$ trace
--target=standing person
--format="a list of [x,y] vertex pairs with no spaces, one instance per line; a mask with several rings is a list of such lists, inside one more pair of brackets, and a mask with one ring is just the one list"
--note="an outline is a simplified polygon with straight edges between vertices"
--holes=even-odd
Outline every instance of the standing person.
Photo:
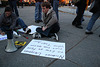
[[[88,5],[86,7],[85,10],[87,10],[89,4],[90,5],[91,4],[91,0],[87,0],[87,3],[86,4]],[[84,15],[84,12],[81,19],[81,24],[82,24],[82,22],[84,21],[84,17],[83,16]],[[78,14],[78,6],[76,10],[76,14]],[[85,12],[85,11],[84,11]]]
[[81,25],[81,20],[83,16],[83,14],[87,5],[87,2],[89,2],[89,0],[80,0],[75,4],[78,8],[78,10],[77,15],[72,23],[72,25],[73,25],[78,28],[80,29],[84,29],[83,28]]
[[51,9],[51,6],[49,2],[44,2],[41,4],[42,8],[43,16],[43,20],[44,26],[40,27],[42,28],[37,28],[36,30],[37,32],[33,34],[33,38],[38,38],[42,36],[49,37],[55,36],[55,39],[58,40],[58,37],[56,33],[60,30],[60,29],[57,17],[55,11],[54,11],[52,7]]
[[36,1],[35,6],[35,22],[37,23],[42,22],[42,13],[41,2],[42,4],[43,0],[34,0]]
[[6,32],[7,36],[8,43],[5,50],[7,52],[13,52],[17,50],[17,49],[14,44],[13,37],[13,30],[17,30],[16,27],[16,25],[20,25],[23,29],[25,32],[25,33],[29,34],[28,33],[32,31],[28,28],[27,29],[27,25],[23,22],[23,20],[19,18],[13,13],[11,8],[10,7],[6,7],[4,12],[0,17],[0,31],[1,35],[4,35]]
[[20,0],[21,5],[22,9],[23,7],[24,0]]
[[20,0],[17,0],[17,5],[19,9],[20,4]]
[[14,0],[8,0],[9,4],[13,11],[14,13],[15,11],[16,16],[19,17],[19,15],[16,3],[18,1]]
[[0,0],[0,4],[1,4],[1,0]]
[[59,19],[58,10],[59,4],[59,0],[47,0],[51,3],[51,7],[52,6],[54,11],[56,12],[57,18],[58,19]]
[[93,34],[93,32],[91,31],[93,27],[93,26],[98,18],[100,17],[100,0],[94,0],[94,4],[93,8],[89,11],[93,13],[90,20],[89,21],[88,26],[87,24],[86,32],[84,33],[89,34]]

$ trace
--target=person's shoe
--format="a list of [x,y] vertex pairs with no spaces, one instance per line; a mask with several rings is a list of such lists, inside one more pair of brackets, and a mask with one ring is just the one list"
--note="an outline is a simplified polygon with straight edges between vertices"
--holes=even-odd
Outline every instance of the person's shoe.
[[39,20],[39,22],[44,22],[41,20]]
[[93,34],[93,32],[91,31],[86,30],[85,34]]
[[35,23],[39,23],[41,21],[37,20],[36,19]]
[[80,25],[76,25],[77,28],[82,29],[84,28]]
[[27,28],[25,28],[23,29],[25,34],[29,34],[31,31],[31,29]]
[[33,39],[37,38],[41,38],[41,34],[36,32],[34,33],[33,34]]
[[54,34],[55,38],[58,42],[59,39],[57,34],[55,32]]

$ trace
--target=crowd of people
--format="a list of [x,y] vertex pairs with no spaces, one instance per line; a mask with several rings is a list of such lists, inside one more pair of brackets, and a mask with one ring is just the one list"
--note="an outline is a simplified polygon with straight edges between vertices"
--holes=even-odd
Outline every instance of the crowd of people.
[[[58,12],[59,0],[49,0],[44,2],[44,0],[34,0],[36,1],[35,6],[35,21],[36,23],[43,22],[44,25],[40,27],[36,28],[36,32],[34,33],[33,34],[33,38],[49,37],[50,37],[54,36],[56,40],[60,40],[58,38],[57,31],[58,33],[60,29],[59,22],[59,14]],[[15,31],[18,29],[16,28],[19,24],[22,27],[26,34],[28,34],[30,31],[31,33],[31,31],[24,22],[20,17],[19,19],[19,15],[16,3],[18,1],[14,0],[8,0],[10,6],[7,6],[5,9],[4,13],[1,15],[0,16],[0,31],[1,35],[4,35],[5,33],[7,34],[8,44],[9,46],[10,44],[13,45],[14,48],[11,49],[10,50],[8,45],[5,49],[6,52],[13,52],[17,50],[17,49],[18,48],[14,47],[13,40],[13,30]],[[87,7],[89,4],[94,5],[92,4],[90,3],[95,3],[93,9],[92,7],[90,11],[94,14],[91,17],[91,18],[86,29],[86,32],[84,33],[89,34],[93,34],[93,32],[91,31],[93,27],[94,24],[99,17],[100,15],[100,7],[99,9],[100,4],[100,0],[77,0],[79,1],[74,4],[77,6],[77,12],[76,12],[77,14],[75,18],[72,23],[72,25],[76,27],[76,28],[83,29],[82,25],[82,21],[84,21],[83,16],[85,9],[87,9]],[[42,13],[43,11],[43,15],[42,17]]]

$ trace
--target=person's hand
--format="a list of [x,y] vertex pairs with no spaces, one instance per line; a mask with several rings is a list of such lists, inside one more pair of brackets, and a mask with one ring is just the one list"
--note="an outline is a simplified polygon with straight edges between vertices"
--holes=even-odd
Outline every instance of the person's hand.
[[44,27],[43,25],[42,29],[44,32],[47,28],[47,26]]
[[1,35],[5,35],[5,32],[1,32]]

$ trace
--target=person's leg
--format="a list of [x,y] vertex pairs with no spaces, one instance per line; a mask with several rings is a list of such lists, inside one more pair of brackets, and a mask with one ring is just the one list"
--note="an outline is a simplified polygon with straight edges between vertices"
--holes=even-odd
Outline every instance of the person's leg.
[[58,23],[55,23],[52,27],[52,29],[50,31],[48,36],[50,36],[50,37],[55,35],[55,33],[59,32],[60,28]]
[[20,1],[17,1],[17,5],[19,9],[19,4],[20,6],[19,2]]
[[16,22],[18,24],[23,28],[24,32],[24,33],[29,34],[31,32],[31,28],[30,30],[21,18],[18,18]]
[[78,11],[77,15],[78,13],[77,18],[77,24],[80,25],[81,25],[82,20],[85,9],[85,5],[84,7],[78,7]]
[[51,26],[50,28],[48,28],[44,31],[43,32],[42,28],[37,28],[36,31],[42,35],[46,36],[47,38],[49,34],[49,33],[52,28]]
[[13,13],[14,11],[14,10],[13,6],[12,1],[8,1],[9,4],[12,9]]
[[16,22],[16,23],[22,27],[23,28],[27,28],[27,26],[21,18],[18,18]]
[[12,4],[13,6],[17,17],[19,17],[18,9],[17,8],[16,1],[12,1]]
[[83,27],[81,27],[81,21],[83,13],[84,13],[85,7],[81,8],[82,7],[78,7],[78,11],[77,15],[72,23],[72,25],[73,25],[80,29],[83,29]]
[[38,21],[39,19],[39,2],[36,2],[35,5],[35,21]]
[[39,2],[39,19],[40,21],[42,16],[42,12],[41,3],[43,2]]
[[23,9],[23,1],[21,4],[21,5]]
[[[82,14],[81,24],[84,21],[84,19]],[[78,14],[78,7],[76,8],[76,14]],[[84,14],[84,13],[83,13]]]
[[58,10],[59,5],[59,1],[58,0],[54,0],[53,3],[53,9],[56,13],[58,19],[59,19]]
[[5,27],[5,26],[1,28],[7,35],[7,38],[8,42],[5,48],[5,51],[8,52],[15,52],[17,49],[14,44],[13,37],[13,30],[9,30],[9,27]]
[[13,30],[9,30],[9,27],[2,26],[1,29],[1,30],[7,34],[7,39],[13,39]]
[[100,16],[100,12],[96,12],[98,13],[93,13],[93,14],[90,20],[86,29],[86,30],[91,31],[95,22]]

